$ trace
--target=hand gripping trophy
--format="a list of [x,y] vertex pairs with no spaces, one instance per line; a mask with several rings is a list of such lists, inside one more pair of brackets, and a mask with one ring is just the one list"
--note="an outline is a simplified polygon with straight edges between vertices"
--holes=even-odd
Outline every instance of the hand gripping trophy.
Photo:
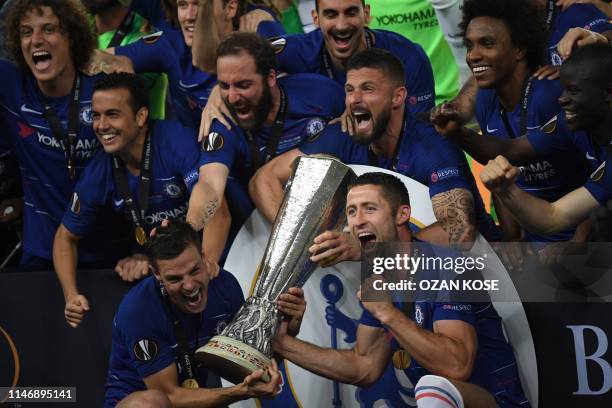
[[349,167],[332,158],[299,157],[293,165],[293,173],[286,186],[283,201],[277,216],[260,265],[253,295],[249,297],[234,318],[221,334],[214,337],[204,346],[196,350],[196,358],[204,363],[209,369],[233,383],[240,383],[249,374],[259,369],[264,369],[271,365],[272,351],[272,342],[282,318],[276,308],[276,302],[279,296],[293,286],[301,287],[317,266],[310,261],[307,249],[317,235],[327,230],[337,230],[345,225],[345,205],[348,184],[355,179],[355,174]]

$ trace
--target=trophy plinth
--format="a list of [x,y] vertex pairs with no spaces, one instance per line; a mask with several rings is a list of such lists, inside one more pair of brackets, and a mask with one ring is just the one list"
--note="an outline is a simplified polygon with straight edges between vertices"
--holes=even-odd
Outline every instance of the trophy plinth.
[[[344,225],[346,196],[349,183],[354,180],[355,174],[349,167],[334,159],[328,158],[299,157],[294,164],[293,173],[285,189],[283,201],[273,227],[258,273],[254,291],[221,334],[214,337],[205,345],[196,351],[196,358],[204,363],[206,367],[222,377],[234,383],[241,383],[249,373],[271,366],[272,342],[280,323],[281,316],[275,306],[279,296],[293,286],[301,287],[317,266],[310,261],[310,255],[307,250],[316,236],[327,230],[340,230]],[[264,381],[270,379],[266,373]]]

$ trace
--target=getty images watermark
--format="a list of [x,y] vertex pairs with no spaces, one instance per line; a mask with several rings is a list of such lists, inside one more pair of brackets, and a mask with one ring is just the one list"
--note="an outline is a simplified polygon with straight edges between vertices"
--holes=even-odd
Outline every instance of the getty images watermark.
[[600,259],[601,252],[612,253],[610,243],[605,246],[590,244],[578,252],[575,247],[555,247],[558,256],[552,259],[550,250],[542,251],[545,246],[519,243],[488,244],[483,242],[478,243],[468,252],[462,252],[421,242],[387,243],[366,244],[362,251],[361,277],[362,281],[362,299],[366,301],[408,301],[423,300],[447,302],[487,302],[491,300],[502,302],[608,301],[612,300],[612,262],[602,262],[593,270],[591,261],[593,257]]

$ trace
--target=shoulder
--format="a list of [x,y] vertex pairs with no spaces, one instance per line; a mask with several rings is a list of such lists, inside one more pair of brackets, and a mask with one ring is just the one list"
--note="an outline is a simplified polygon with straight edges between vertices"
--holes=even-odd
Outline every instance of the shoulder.
[[169,145],[174,146],[181,146],[191,141],[195,145],[197,142],[197,134],[195,129],[186,126],[175,120],[152,120],[150,123],[154,133],[159,138]]
[[294,50],[299,49],[300,51],[311,52],[319,52],[323,44],[323,38],[319,28],[309,33],[301,34],[290,34],[275,38],[269,39],[275,48],[276,54],[280,54],[282,55],[285,50]]
[[322,75],[311,73],[299,73],[279,78],[279,83],[287,92],[290,101],[293,99],[297,100],[300,99],[305,101],[307,105],[312,105],[314,110],[320,109],[322,114],[330,113],[322,110],[324,106],[335,106],[341,103],[344,108],[344,102],[345,94],[342,86],[336,82]]
[[133,324],[138,321],[141,327],[147,325],[153,324],[159,320],[159,313],[162,312],[162,301],[157,281],[154,276],[149,276],[134,286],[124,297],[118,309],[116,317],[117,323],[120,326],[126,323]]
[[219,275],[209,283],[208,292],[208,304],[212,305],[214,304],[216,308],[222,307],[232,314],[236,313],[238,308],[241,306],[244,301],[244,295],[241,287],[235,276],[231,273],[221,268]]
[[385,49],[392,53],[404,61],[408,59],[418,59],[427,58],[421,46],[411,41],[405,37],[396,33],[380,29],[369,30],[375,35],[375,47]]

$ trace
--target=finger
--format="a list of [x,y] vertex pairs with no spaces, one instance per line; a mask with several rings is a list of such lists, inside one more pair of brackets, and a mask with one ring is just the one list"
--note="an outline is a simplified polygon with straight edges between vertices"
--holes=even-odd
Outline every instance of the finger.
[[316,236],[313,241],[316,244],[320,244],[330,239],[337,238],[339,233],[334,231],[330,231],[328,230]]
[[298,287],[291,287],[288,289],[288,293],[295,296],[302,298],[304,297],[304,291],[302,288]]
[[264,374],[264,370],[259,369],[255,371],[246,377],[245,376],[244,382],[249,385],[251,385],[258,381],[260,381]]
[[299,305],[305,304],[306,303],[303,297],[301,296],[297,296],[287,293],[285,293],[280,295],[278,300],[283,302],[288,303]]
[[80,297],[79,295],[79,299],[84,310],[88,311],[90,307],[88,301],[85,297],[81,295]]

